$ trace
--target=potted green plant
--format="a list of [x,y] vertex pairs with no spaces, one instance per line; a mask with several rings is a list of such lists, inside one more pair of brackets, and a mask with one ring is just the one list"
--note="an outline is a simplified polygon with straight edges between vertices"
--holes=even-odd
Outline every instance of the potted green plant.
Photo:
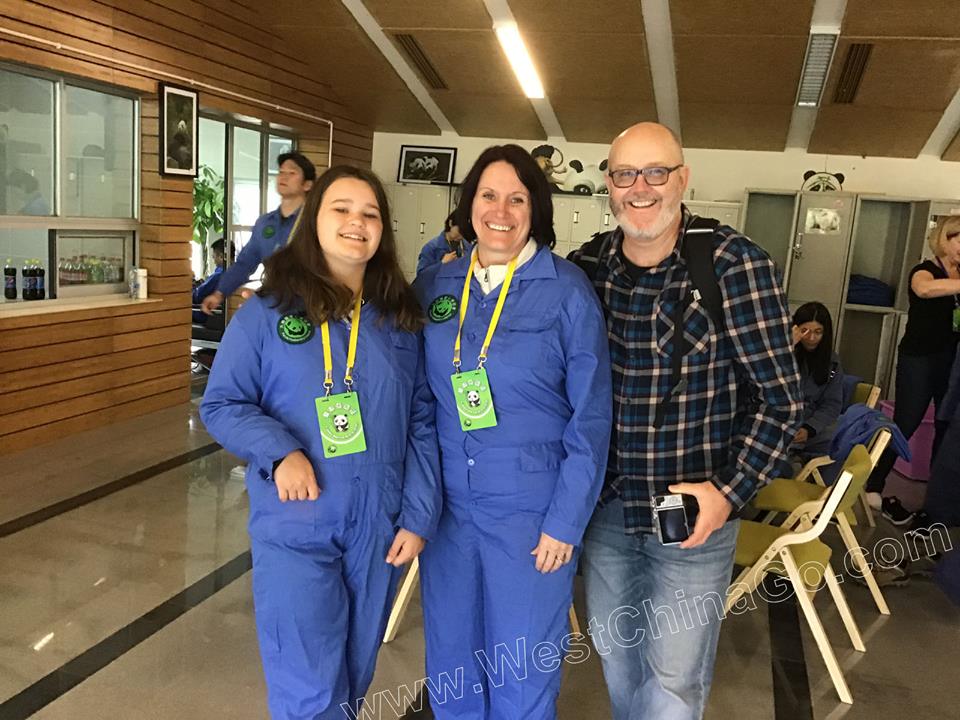
[[193,218],[193,241],[201,245],[204,273],[208,272],[208,245],[211,234],[215,237],[223,235],[225,224],[224,205],[225,189],[224,180],[217,172],[207,165],[200,165],[198,176],[194,181]]

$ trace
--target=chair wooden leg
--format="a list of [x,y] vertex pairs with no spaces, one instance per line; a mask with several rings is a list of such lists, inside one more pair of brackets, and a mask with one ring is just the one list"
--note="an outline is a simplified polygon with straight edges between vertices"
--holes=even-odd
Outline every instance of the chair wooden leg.
[[847,631],[854,649],[860,652],[867,652],[859,630],[851,612],[845,596],[838,582],[832,566],[828,563],[824,576],[829,591],[836,605],[841,618]]
[[731,584],[728,590],[724,611],[725,614],[729,613],[737,601],[743,596],[752,594],[759,586],[766,574],[765,568],[758,563],[743,570]]
[[574,605],[572,603],[568,612],[569,622],[570,628],[572,633],[576,635],[582,635],[578,618],[577,617]]
[[867,498],[865,491],[861,491],[859,498],[861,502],[866,521],[871,528],[877,527],[876,525],[872,509]]
[[803,612],[815,641],[827,668],[841,702],[852,705],[853,699],[840,667],[815,608],[808,594],[795,561],[789,550],[785,548],[780,554],[782,561],[794,588],[797,601]]
[[395,601],[389,617],[383,642],[388,643],[394,640],[413,594],[419,576],[419,561],[417,557],[411,564],[404,579]]
[[890,611],[873,573],[863,554],[862,550],[846,518],[841,512],[837,517],[838,532],[851,556],[855,567],[861,574],[874,600],[879,612],[883,615],[890,615]]

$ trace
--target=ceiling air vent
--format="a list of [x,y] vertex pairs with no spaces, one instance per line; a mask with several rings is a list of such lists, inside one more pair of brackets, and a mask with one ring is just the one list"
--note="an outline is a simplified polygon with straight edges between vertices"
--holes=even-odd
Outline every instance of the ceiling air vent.
[[395,33],[394,38],[431,89],[436,90],[444,90],[449,88],[412,34]]
[[837,40],[837,34],[829,33],[811,33],[809,37],[802,75],[800,81],[796,104],[802,107],[815,107],[819,105],[822,92],[832,60]]
[[864,72],[872,50],[873,45],[868,43],[854,43],[849,46],[843,66],[836,87],[833,99],[835,103],[849,104],[854,101],[863,77]]

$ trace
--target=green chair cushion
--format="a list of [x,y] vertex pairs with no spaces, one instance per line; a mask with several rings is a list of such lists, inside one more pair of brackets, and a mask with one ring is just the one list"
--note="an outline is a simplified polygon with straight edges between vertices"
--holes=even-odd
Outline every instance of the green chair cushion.
[[[735,554],[735,564],[742,567],[749,567],[757,563],[773,542],[785,535],[790,534],[790,530],[757,522],[744,520],[740,522],[740,527]],[[820,585],[827,564],[831,556],[831,548],[818,539],[805,543],[789,547],[801,571],[801,575],[810,588]],[[783,576],[787,574],[780,560],[773,560],[767,567],[768,571]]]

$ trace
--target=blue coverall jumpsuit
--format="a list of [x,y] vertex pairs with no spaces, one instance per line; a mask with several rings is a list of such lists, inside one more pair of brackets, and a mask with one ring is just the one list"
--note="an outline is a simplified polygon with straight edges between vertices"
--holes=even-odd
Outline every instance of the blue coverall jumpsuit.
[[[324,459],[315,402],[323,394],[324,366],[320,328],[295,336],[292,343],[281,338],[280,323],[283,316],[270,300],[254,296],[244,304],[227,328],[204,394],[201,416],[208,430],[225,448],[248,461],[246,480],[250,503],[249,530],[252,542],[255,616],[272,717],[285,720],[344,720],[343,702],[355,710],[369,686],[400,570],[384,563],[398,527],[429,539],[434,534],[441,505],[434,399],[426,383],[419,335],[397,329],[389,318],[380,326],[380,311],[369,302],[362,308],[354,380],[360,403],[367,448],[366,452]],[[280,502],[271,476],[276,463],[299,448],[312,463],[321,492],[318,500]],[[334,393],[342,392],[350,325],[347,321],[330,321]]]
[[256,221],[250,238],[239,253],[234,261],[220,276],[217,286],[210,291],[217,290],[228,298],[241,286],[248,282],[257,267],[275,252],[286,244],[299,212],[299,210],[284,218],[279,208],[262,214]]
[[[568,645],[568,616],[578,556],[552,574],[538,573],[532,553],[542,533],[578,546],[601,490],[611,429],[611,374],[606,326],[595,292],[581,270],[542,247],[514,275],[486,363],[498,426],[464,433],[460,426],[451,384],[452,360],[459,310],[438,323],[439,312],[430,313],[424,336],[428,380],[437,400],[437,428],[441,448],[444,506],[436,536],[420,556],[430,702],[436,720],[542,720],[555,718],[562,656]],[[463,370],[473,370],[502,286],[485,296],[474,278],[462,335]],[[415,287],[425,308],[447,295],[459,303],[470,259],[465,257],[432,269],[419,278]],[[433,307],[450,309],[449,297]]]

